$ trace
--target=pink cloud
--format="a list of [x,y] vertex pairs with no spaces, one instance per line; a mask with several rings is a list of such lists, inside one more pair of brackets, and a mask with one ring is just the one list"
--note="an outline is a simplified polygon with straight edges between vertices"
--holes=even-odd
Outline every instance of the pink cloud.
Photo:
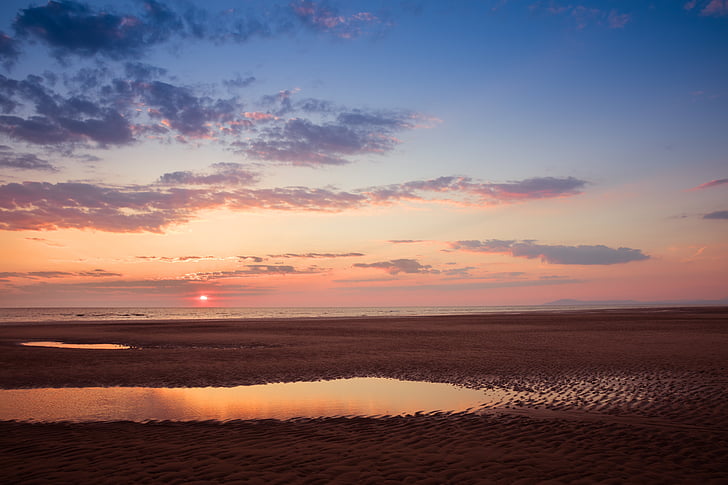
[[[351,192],[328,189],[301,187],[253,188],[244,186],[254,181],[257,176],[238,164],[213,164],[216,173],[173,172],[164,175],[154,184],[146,186],[116,186],[69,182],[64,183],[28,182],[0,185],[0,230],[15,230],[93,229],[111,232],[162,232],[167,226],[186,223],[195,218],[199,211],[210,209],[225,209],[235,211],[275,210],[280,211],[335,212],[402,201],[459,203],[477,207],[575,195],[579,194],[586,182],[573,178],[534,178],[503,183],[478,182],[466,177],[448,177],[376,187]],[[433,193],[439,198],[431,199]]]
[[707,182],[692,188],[692,189],[689,190],[698,190],[710,188],[726,184],[728,184],[728,178],[724,178],[726,179],[718,179]]
[[728,15],[728,0],[711,0],[710,3],[703,8],[700,13],[705,16],[721,16]]

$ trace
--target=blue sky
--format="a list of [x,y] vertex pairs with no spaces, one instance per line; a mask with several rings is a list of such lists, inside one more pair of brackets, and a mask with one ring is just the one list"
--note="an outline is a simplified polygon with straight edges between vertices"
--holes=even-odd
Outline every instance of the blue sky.
[[0,5],[0,240],[7,251],[0,261],[1,305],[145,304],[176,305],[422,304],[521,304],[573,297],[655,299],[722,298],[726,296],[728,182],[728,1],[560,1],[226,2],[158,1],[37,3],[11,0]]

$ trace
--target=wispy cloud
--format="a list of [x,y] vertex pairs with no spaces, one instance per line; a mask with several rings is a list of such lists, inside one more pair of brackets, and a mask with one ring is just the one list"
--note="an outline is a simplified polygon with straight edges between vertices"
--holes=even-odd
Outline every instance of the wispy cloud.
[[588,182],[571,177],[564,178],[544,177],[539,177],[505,183],[479,182],[467,177],[448,176],[439,178],[371,188],[362,190],[373,200],[379,202],[385,202],[399,200],[425,200],[425,194],[443,194],[451,196],[452,201],[458,201],[464,204],[486,205],[531,200],[579,195]]
[[23,272],[0,272],[0,278],[16,278],[39,279],[49,279],[75,277],[95,278],[112,277],[119,277],[124,276],[121,274],[100,269],[95,269],[93,270],[76,272],[58,271],[45,271]]
[[573,21],[578,29],[584,29],[592,25],[602,26],[611,29],[620,29],[630,22],[632,18],[630,14],[621,12],[615,9],[606,10],[601,8],[570,4],[565,5],[560,2],[552,1],[538,1],[529,7],[532,12],[563,16],[567,17]]
[[493,239],[484,241],[474,240],[466,240],[449,243],[452,249],[470,252],[502,254],[506,254],[516,257],[531,259],[539,258],[546,263],[555,264],[582,265],[609,265],[649,259],[641,250],[623,247],[617,248],[611,248],[604,245],[580,245],[576,246],[539,244],[533,241],[500,240]]
[[696,10],[703,16],[708,16],[719,17],[728,15],[728,0],[691,0],[684,4],[684,8],[689,11]]
[[48,161],[40,158],[36,155],[31,153],[18,153],[10,147],[5,145],[0,145],[0,168],[16,169],[21,170],[31,170],[51,172],[59,171]]
[[728,210],[723,210],[719,211],[715,211],[710,213],[705,214],[703,217],[705,219],[728,219]]
[[363,253],[353,252],[346,253],[297,253],[275,254],[268,255],[268,257],[273,258],[285,258],[283,259],[292,258],[315,259],[343,258],[354,257],[360,257],[365,255]]
[[225,186],[248,185],[254,184],[258,181],[259,177],[258,173],[253,171],[238,163],[216,163],[211,165],[213,172],[212,174],[202,174],[190,171],[178,171],[164,174],[159,178],[157,183],[161,185],[204,185]]
[[250,188],[232,184],[253,179],[252,175],[236,164],[217,164],[217,174],[201,175],[189,172],[175,172],[162,177],[156,184],[145,186],[111,186],[74,182],[59,183],[35,182],[0,184],[0,230],[51,230],[68,228],[83,229],[89,228],[112,232],[161,232],[169,225],[190,222],[200,210],[222,208],[234,211],[250,211],[269,210],[335,212],[406,200],[427,202],[429,194],[439,195],[435,200],[463,203],[471,197],[470,205],[488,205],[577,195],[586,182],[571,178],[562,179],[544,178],[505,183],[478,183],[462,177],[442,177],[438,179],[371,188],[352,192],[306,187]]
[[698,190],[716,187],[721,185],[728,184],[728,178],[723,178],[725,179],[718,179],[714,180],[704,183],[692,188],[692,189],[689,190]]
[[380,17],[370,12],[357,12],[347,16],[339,13],[337,9],[329,4],[307,0],[299,0],[290,5],[298,18],[307,26],[317,31],[329,33],[341,38],[348,39],[358,37],[365,33],[370,33],[383,30],[391,26],[390,22],[383,21]]
[[433,269],[431,265],[424,265],[414,259],[402,258],[404,259],[396,259],[387,261],[383,261],[371,263],[355,263],[352,267],[361,268],[372,268],[381,269],[392,275],[396,275],[400,273],[414,274],[415,273],[426,273],[439,274],[440,270]]
[[321,268],[313,267],[302,269],[289,265],[246,265],[244,269],[186,273],[182,278],[187,280],[206,281],[254,276],[285,275],[315,274],[327,271]]

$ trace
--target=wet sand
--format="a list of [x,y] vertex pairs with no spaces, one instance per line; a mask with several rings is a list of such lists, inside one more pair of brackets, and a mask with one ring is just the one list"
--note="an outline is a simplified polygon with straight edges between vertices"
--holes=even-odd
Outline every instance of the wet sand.
[[[119,322],[0,326],[0,388],[95,386],[218,386],[372,376],[454,383],[477,388],[495,388],[507,391],[501,401],[489,403],[481,414],[444,414],[381,418],[340,418],[276,421],[43,424],[0,422],[0,480],[4,483],[541,483],[728,483],[728,308],[680,308],[665,310],[638,310],[410,318],[309,319],[297,321]],[[79,350],[19,346],[29,340],[131,345],[131,350]]]

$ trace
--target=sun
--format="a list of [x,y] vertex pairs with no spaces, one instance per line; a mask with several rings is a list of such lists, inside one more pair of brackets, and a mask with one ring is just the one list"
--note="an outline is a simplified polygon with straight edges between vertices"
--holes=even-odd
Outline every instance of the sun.
[[202,296],[199,296],[199,300],[202,301],[206,301],[208,300],[208,296],[204,295],[200,295]]

